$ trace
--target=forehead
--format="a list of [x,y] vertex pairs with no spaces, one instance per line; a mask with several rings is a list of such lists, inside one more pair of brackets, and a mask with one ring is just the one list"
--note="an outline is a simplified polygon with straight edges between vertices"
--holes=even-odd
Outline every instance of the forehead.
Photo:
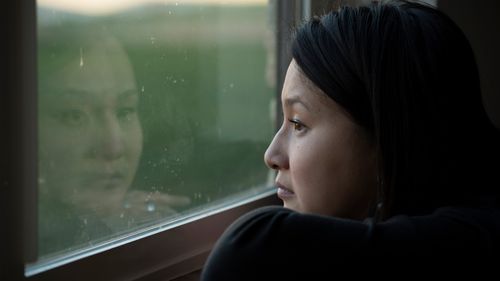
[[93,93],[105,93],[122,92],[136,88],[135,75],[127,54],[119,44],[112,40],[105,40],[107,41],[93,43],[89,45],[83,45],[82,47],[72,46],[55,54],[54,58],[40,63],[39,79],[39,83],[42,94],[49,95],[51,94],[64,93],[71,90],[80,92]]
[[304,74],[300,68],[294,60],[292,60],[287,71],[281,97],[282,99],[283,106],[290,106],[296,103],[303,103],[311,112],[319,112],[323,110],[337,110],[341,108],[334,100],[329,97],[309,79]]

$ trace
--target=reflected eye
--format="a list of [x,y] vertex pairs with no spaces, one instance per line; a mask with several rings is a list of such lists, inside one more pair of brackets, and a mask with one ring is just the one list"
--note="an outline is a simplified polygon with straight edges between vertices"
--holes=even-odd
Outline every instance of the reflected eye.
[[55,117],[58,121],[67,126],[76,127],[83,126],[86,121],[86,115],[83,111],[77,110],[65,110],[55,114]]
[[117,112],[117,114],[116,114],[119,120],[123,121],[128,122],[132,121],[135,117],[136,113],[136,109],[133,107],[123,107],[125,108],[120,108]]
[[305,129],[305,125],[303,123],[296,119],[290,119],[289,122],[291,122],[293,126],[293,128],[294,130],[299,132],[304,130]]

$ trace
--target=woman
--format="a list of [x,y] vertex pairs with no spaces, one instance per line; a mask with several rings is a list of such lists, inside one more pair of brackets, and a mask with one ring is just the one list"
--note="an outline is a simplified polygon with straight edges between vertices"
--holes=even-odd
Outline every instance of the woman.
[[490,122],[483,108],[477,69],[470,45],[460,29],[444,14],[425,5],[400,1],[394,1],[358,8],[346,7],[306,23],[297,30],[292,47],[293,58],[287,73],[282,93],[284,121],[265,154],[265,163],[277,172],[276,184],[285,208],[269,207],[254,211],[237,220],[222,236],[213,250],[204,268],[202,280],[255,280],[266,275],[294,279],[302,274],[326,273],[341,269],[336,262],[357,260],[361,257],[420,255],[439,257],[456,255],[461,257],[471,254],[491,254],[499,250],[500,214],[498,207],[498,180],[492,160],[498,161],[499,133]]
[[140,226],[176,213],[174,208],[189,204],[189,198],[158,192],[147,192],[133,186],[143,147],[143,130],[139,116],[139,93],[133,68],[128,55],[120,42],[112,36],[104,32],[83,33],[74,31],[73,37],[63,39],[59,34],[68,35],[57,28],[53,30],[40,31],[39,108],[39,204],[40,208],[39,231],[39,251],[41,256],[49,256],[91,246],[110,239]]

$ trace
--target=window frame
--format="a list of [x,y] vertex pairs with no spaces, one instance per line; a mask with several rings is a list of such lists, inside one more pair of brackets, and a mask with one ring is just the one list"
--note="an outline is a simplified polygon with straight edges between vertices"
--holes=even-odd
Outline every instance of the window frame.
[[63,280],[71,276],[71,280],[152,280],[161,275],[161,279],[170,280],[189,274],[202,268],[204,262],[217,238],[221,235],[224,229],[233,221],[244,213],[260,206],[278,204],[273,195],[265,194],[262,198],[207,215],[187,223],[158,232],[91,255],[35,274],[26,278],[28,280]]
[[[273,192],[206,214],[181,225],[166,228],[153,234],[116,245],[105,250],[79,258],[29,276],[25,276],[25,265],[36,260],[37,226],[37,175],[38,171],[37,146],[37,43],[36,39],[37,21],[37,0],[9,1],[3,15],[2,35],[5,40],[2,49],[2,65],[5,71],[2,77],[2,110],[1,115],[5,136],[1,138],[2,162],[2,172],[0,194],[0,218],[6,230],[0,231],[0,280],[57,280],[61,279],[82,280],[168,280],[178,278],[200,270],[214,243],[227,226],[242,214],[256,208],[267,205],[276,205],[282,203]],[[283,80],[291,57],[287,50],[292,30],[310,10],[310,0],[271,0],[275,5],[277,63],[276,68],[278,85],[276,91],[277,120],[281,110],[280,97]]]

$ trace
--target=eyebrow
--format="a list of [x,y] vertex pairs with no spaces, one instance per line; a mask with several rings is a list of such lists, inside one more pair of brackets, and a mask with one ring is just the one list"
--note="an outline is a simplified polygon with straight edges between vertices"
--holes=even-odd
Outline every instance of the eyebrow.
[[307,104],[302,100],[298,97],[288,97],[290,98],[286,98],[284,102],[286,106],[290,107],[294,105],[295,104],[299,104],[303,106],[306,110],[311,111],[310,106]]
[[[80,99],[84,99],[88,98],[88,96],[89,92],[70,88],[63,91],[65,92],[57,96],[61,98],[71,99],[76,98]],[[119,101],[120,100],[126,99],[129,97],[137,96],[139,95],[137,90],[133,89],[129,89],[119,93],[117,97]]]
[[118,98],[120,100],[126,99],[130,97],[139,97],[139,95],[138,91],[134,89],[130,89],[123,92],[119,93]]

